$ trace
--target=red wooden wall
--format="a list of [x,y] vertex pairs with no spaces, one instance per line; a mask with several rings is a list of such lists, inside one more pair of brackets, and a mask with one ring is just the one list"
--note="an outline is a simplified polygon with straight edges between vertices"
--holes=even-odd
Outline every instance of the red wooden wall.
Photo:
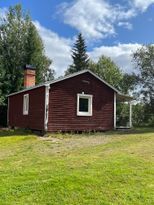
[[[98,130],[108,130],[113,129],[114,119],[114,91],[99,80],[97,79],[89,73],[85,73],[75,77],[56,83],[51,86],[49,98],[49,114],[48,131],[77,131]],[[82,116],[77,116],[77,94],[82,92],[93,95],[93,116],[88,117]]]
[[[26,128],[40,130],[44,130],[44,118],[45,100],[45,87],[40,87],[38,88],[17,94],[9,97],[9,126],[13,126],[22,128]],[[25,94],[29,94],[29,114],[27,115],[23,115],[23,95]]]

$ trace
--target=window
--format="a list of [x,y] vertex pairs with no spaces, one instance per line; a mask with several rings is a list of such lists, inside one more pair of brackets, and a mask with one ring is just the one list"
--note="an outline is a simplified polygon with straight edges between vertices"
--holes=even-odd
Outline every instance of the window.
[[92,95],[82,94],[77,94],[77,115],[80,116],[92,116]]
[[23,115],[28,115],[29,109],[29,94],[25,94],[23,97]]

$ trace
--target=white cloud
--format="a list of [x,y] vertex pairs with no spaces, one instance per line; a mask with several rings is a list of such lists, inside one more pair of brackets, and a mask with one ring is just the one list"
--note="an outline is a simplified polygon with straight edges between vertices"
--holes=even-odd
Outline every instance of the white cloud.
[[82,32],[85,38],[92,40],[102,39],[107,37],[116,35],[116,25],[118,25],[122,26],[127,29],[132,29],[132,25],[127,21],[136,16],[141,12],[145,12],[148,7],[152,4],[154,3],[154,0],[128,0],[127,4],[124,5],[120,4],[114,2],[116,1],[100,0],[75,0],[71,2],[73,3],[62,3],[59,10],[61,10],[60,14],[64,17],[63,18],[64,23],[68,24],[76,29],[80,32]]
[[139,44],[117,44],[119,45],[111,46],[103,46],[94,48],[92,52],[89,53],[89,56],[95,61],[97,61],[100,56],[103,55],[110,57],[122,70],[129,73],[133,71],[133,68],[134,66],[132,62],[132,55],[137,49],[141,47],[141,45]]
[[39,22],[37,21],[34,22],[34,23],[44,43],[46,54],[49,58],[53,60],[53,65],[52,65],[56,72],[58,76],[61,75],[63,75],[63,73],[72,62],[71,55],[71,46],[72,42],[71,39],[67,39],[57,36],[59,35],[50,30],[45,28],[46,27],[41,26]]
[[[57,76],[65,74],[63,73],[72,62],[71,55],[71,50],[72,40],[70,39],[62,38],[52,31],[41,26],[39,22],[34,22],[35,25],[44,43],[47,56],[51,58],[53,61],[53,66],[56,71],[57,75]],[[130,72],[133,71],[132,54],[132,53],[142,46],[139,44],[117,44],[119,45],[112,46],[108,46],[94,47],[92,51],[88,52],[89,56],[95,61],[97,61],[100,56],[103,55],[110,57],[122,70],[126,72]]]
[[127,28],[128,30],[132,30],[133,28],[132,24],[128,22],[120,22],[119,21],[118,26]]
[[[57,76],[65,74],[63,73],[72,62],[71,55],[71,50],[72,40],[70,39],[62,38],[52,31],[41,26],[39,22],[34,22],[35,25],[44,43],[47,56],[53,60],[53,66],[56,71],[57,75]],[[103,55],[110,57],[122,70],[129,73],[129,72],[133,71],[132,54],[134,52],[139,48],[141,47],[141,45],[136,43],[137,44],[133,44],[129,43],[131,44],[120,44],[112,46],[108,46],[94,47],[92,51],[88,52],[88,55],[95,61],[97,61],[100,56]]]
[[[0,8],[0,18],[4,18],[5,18],[6,14],[8,10],[8,9],[4,7],[5,8]],[[0,20],[1,20],[2,19],[0,19]]]
[[68,3],[62,4],[61,9],[61,13],[64,17],[64,21],[65,23],[70,25],[83,33],[86,38],[92,38],[99,39],[104,38],[108,36],[115,35],[116,31],[115,30],[115,24],[122,20],[126,20],[134,16],[135,15],[134,10],[127,10],[123,7],[119,5],[112,5],[107,2],[108,1],[102,0],[76,0],[78,1],[73,1],[73,3],[72,4]]
[[[53,60],[53,66],[56,71],[57,75],[57,76],[62,75],[63,75],[68,66],[72,63],[71,54],[72,39],[63,38],[51,30],[48,29],[44,27],[37,21],[34,22],[34,23],[44,43],[46,54],[47,56]],[[131,72],[133,70],[132,57],[132,53],[138,48],[142,45],[139,44],[117,44],[119,45],[111,46],[104,46],[93,48],[93,50],[87,54],[95,61],[97,61],[100,56],[103,55],[111,57],[112,60],[123,70],[127,72]],[[7,10],[5,7],[4,9],[0,9],[0,16],[5,16]],[[119,27],[120,26],[127,26],[127,22],[125,22],[119,21]],[[127,14],[120,14],[124,16],[124,19],[128,19],[127,18],[132,15],[129,13],[125,13]],[[119,19],[122,18],[120,15]],[[128,25],[129,27],[129,23],[128,21]]]
[[131,0],[131,4],[135,6],[135,7],[143,12],[147,10],[150,5],[154,4],[154,0]]

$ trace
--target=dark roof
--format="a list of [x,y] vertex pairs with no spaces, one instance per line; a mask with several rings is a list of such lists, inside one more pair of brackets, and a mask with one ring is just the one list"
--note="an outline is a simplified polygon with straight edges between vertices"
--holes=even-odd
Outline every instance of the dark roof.
[[26,69],[32,70],[36,70],[36,67],[32,65],[25,65],[24,68],[24,70],[28,70]]
[[93,71],[87,70],[83,70],[66,76],[64,77],[59,78],[55,80],[44,82],[46,83],[41,84],[31,87],[27,88],[17,92],[13,93],[9,95],[8,96],[8,97],[14,95],[24,92],[34,89],[44,86],[46,86],[62,81],[76,76],[80,75],[84,73],[89,73],[91,74],[102,82],[113,90],[121,96],[127,97],[130,98],[130,96],[127,96],[123,94],[114,87],[101,78],[97,75],[92,72]]

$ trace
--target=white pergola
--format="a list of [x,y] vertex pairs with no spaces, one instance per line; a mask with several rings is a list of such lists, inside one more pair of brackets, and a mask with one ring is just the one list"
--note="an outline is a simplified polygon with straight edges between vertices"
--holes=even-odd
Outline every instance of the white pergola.
[[[133,98],[130,96],[125,95],[118,92],[115,92],[114,95],[114,129],[121,128],[132,128],[132,102]],[[127,102],[129,105],[129,124],[128,126],[118,127],[117,124],[117,101],[119,102],[123,102],[123,103]]]

